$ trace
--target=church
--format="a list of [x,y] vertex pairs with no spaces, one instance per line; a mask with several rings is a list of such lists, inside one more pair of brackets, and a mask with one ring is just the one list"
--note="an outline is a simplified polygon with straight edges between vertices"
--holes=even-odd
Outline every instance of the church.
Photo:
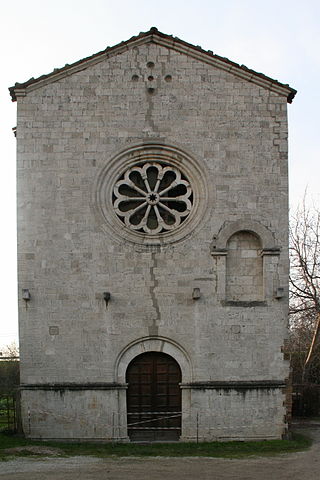
[[297,92],[288,85],[153,28],[91,56],[9,88],[11,96],[17,104],[18,274],[22,420],[25,437],[36,439],[114,441],[211,441],[279,439],[287,434],[290,411],[289,361],[284,352],[288,317],[288,145],[287,107]]

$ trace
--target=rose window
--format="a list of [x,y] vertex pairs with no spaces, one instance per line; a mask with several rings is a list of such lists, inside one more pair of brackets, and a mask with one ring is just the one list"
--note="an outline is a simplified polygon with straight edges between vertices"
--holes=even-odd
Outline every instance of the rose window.
[[144,164],[132,167],[127,170],[116,183],[113,190],[113,204],[116,214],[125,225],[132,230],[143,233],[151,234],[151,235],[173,230],[186,220],[191,211],[193,202],[193,195],[191,186],[188,180],[178,168],[165,164],[154,162],[149,162]]

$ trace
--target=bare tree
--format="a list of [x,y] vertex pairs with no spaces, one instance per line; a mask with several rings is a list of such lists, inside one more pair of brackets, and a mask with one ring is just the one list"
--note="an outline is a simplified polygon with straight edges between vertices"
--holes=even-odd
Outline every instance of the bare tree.
[[19,351],[17,346],[15,342],[14,342],[4,348],[0,357],[0,394],[11,394],[19,384],[20,381],[19,376]]
[[19,357],[19,349],[15,341],[12,342],[12,343],[4,347],[1,353],[1,356],[10,358],[11,359],[18,359]]
[[312,330],[312,337],[305,356],[303,370],[303,379],[306,379],[308,368],[316,350],[320,335],[320,212],[317,208],[309,209],[306,205],[306,196],[301,206],[299,207],[292,219],[290,231],[290,304],[291,324],[292,328],[297,330],[302,326]]

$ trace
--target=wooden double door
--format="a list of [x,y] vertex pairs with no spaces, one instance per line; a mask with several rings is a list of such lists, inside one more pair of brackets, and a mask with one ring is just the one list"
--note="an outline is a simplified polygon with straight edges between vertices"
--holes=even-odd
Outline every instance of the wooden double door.
[[170,356],[166,354],[157,352],[149,352],[137,356],[129,365],[127,369],[126,380],[128,384],[127,396],[128,434],[131,440],[136,441],[171,441],[178,440],[181,433],[181,392],[179,384],[181,381],[181,371],[177,362]]

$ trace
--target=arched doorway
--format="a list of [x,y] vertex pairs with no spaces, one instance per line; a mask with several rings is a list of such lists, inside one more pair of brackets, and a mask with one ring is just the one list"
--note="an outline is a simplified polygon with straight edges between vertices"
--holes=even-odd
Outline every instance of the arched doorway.
[[161,441],[178,440],[181,433],[181,392],[179,384],[181,381],[181,371],[177,362],[170,356],[161,352],[148,352],[137,356],[132,360],[127,369],[126,376],[126,382],[128,383],[127,398],[128,430],[128,434],[131,440],[142,441]]

